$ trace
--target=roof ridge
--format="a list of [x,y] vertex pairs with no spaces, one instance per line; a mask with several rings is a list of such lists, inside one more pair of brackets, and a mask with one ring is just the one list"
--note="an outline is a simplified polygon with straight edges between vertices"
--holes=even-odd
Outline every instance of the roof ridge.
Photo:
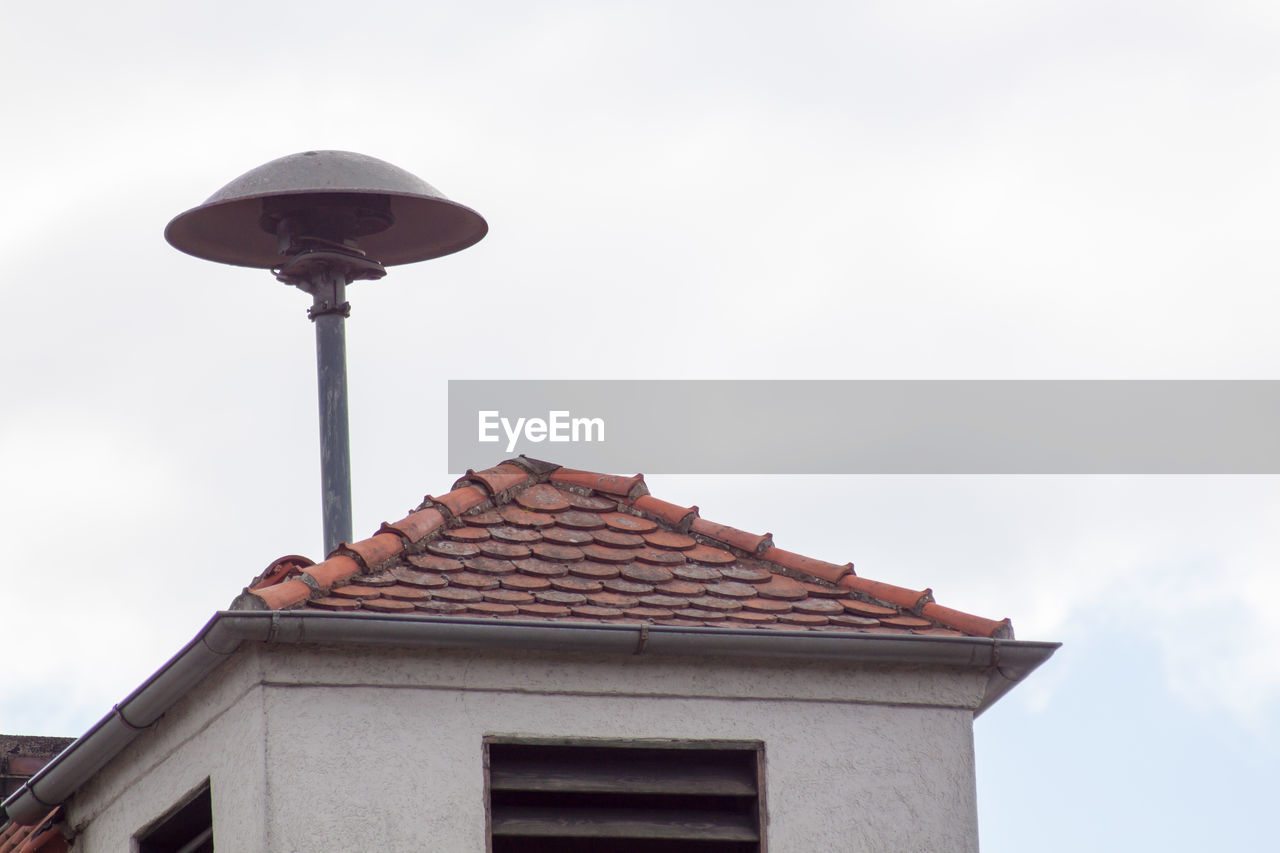
[[424,553],[429,544],[464,526],[467,520],[518,503],[517,498],[533,487],[545,486],[553,490],[537,499],[557,499],[561,508],[568,506],[553,494],[557,489],[586,498],[604,498],[616,511],[658,524],[694,544],[721,549],[739,558],[766,564],[769,572],[815,588],[811,591],[830,597],[844,595],[841,600],[908,612],[899,628],[923,628],[934,624],[975,636],[1013,638],[1010,620],[994,621],[935,604],[931,589],[914,590],[857,576],[852,563],[835,564],[776,547],[770,533],[754,534],[701,518],[698,506],[685,507],[651,496],[642,473],[628,477],[565,468],[552,463],[521,456],[481,470],[468,469],[447,494],[425,497],[419,507],[397,522],[384,522],[373,536],[353,543],[342,543],[321,563],[309,565],[307,559],[293,556],[278,559],[233,601],[231,609],[286,609],[326,596],[335,586],[379,573],[400,559]]

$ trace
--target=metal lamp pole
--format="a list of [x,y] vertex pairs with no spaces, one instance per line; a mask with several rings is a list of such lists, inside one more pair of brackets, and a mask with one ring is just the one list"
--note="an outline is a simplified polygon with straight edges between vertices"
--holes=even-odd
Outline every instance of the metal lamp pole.
[[352,538],[351,472],[346,369],[345,320],[351,314],[345,288],[356,280],[377,280],[386,274],[385,266],[416,262],[453,253],[476,243],[487,233],[487,224],[477,212],[449,200],[423,180],[386,162],[349,151],[309,151],[275,160],[246,173],[218,191],[203,204],[175,217],[165,230],[166,240],[183,252],[222,263],[271,269],[279,280],[312,295],[308,317],[315,323],[320,430],[323,542],[325,555]]

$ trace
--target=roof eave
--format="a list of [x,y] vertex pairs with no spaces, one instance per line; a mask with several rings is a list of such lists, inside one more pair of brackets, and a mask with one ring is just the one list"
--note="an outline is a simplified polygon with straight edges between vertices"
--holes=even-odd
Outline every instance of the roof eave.
[[30,779],[2,804],[5,815],[19,824],[30,825],[66,799],[246,641],[287,644],[526,649],[565,652],[783,658],[868,663],[949,666],[990,672],[987,687],[974,714],[980,714],[1048,658],[1061,644],[997,639],[833,632],[674,627],[639,624],[527,621],[296,610],[292,611],[223,611],[214,615],[197,636],[88,731]]

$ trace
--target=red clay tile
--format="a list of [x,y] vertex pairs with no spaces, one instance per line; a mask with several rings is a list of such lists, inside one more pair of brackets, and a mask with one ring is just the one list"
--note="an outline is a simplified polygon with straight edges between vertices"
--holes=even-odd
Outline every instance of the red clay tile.
[[742,609],[742,605],[739,600],[709,596],[701,596],[689,600],[689,604],[694,607],[713,611],[724,612],[736,611]]
[[546,560],[535,557],[512,562],[520,572],[528,575],[542,577],[557,577],[566,575],[570,564],[560,561]]
[[683,507],[655,498],[649,494],[636,499],[631,505],[649,517],[661,521],[682,532],[687,532],[693,520],[697,517],[698,507]]
[[413,602],[421,600],[427,600],[431,598],[430,594],[427,590],[406,585],[395,585],[397,586],[381,589],[382,597]]
[[767,623],[777,621],[777,616],[769,613],[752,611],[745,609],[744,610],[733,613],[733,620],[748,623]]
[[830,586],[804,581],[800,581],[801,585],[811,597],[828,598],[842,598],[847,597],[848,593],[846,589],[838,586]]
[[695,533],[735,547],[750,554],[757,554],[766,548],[772,546],[771,534],[767,533],[760,535],[748,533],[726,525],[718,524],[701,518],[697,518],[692,521],[691,530]]
[[791,607],[796,612],[830,616],[841,615],[845,612],[843,607],[837,602],[830,599],[820,598],[810,598],[808,599],[794,602]]
[[459,516],[485,502],[487,498],[485,490],[478,486],[465,486],[454,490],[442,496],[430,498],[434,503],[445,507],[452,516]]
[[404,537],[412,543],[418,542],[444,525],[445,521],[444,515],[433,507],[413,512],[404,518],[394,523],[384,523],[382,528],[396,533]]
[[848,612],[858,616],[871,617],[893,616],[897,615],[899,611],[893,608],[853,599],[841,599],[837,602],[842,605]]
[[672,570],[676,577],[689,581],[715,581],[720,580],[723,576],[722,572],[718,569],[700,566],[690,565],[683,565],[673,568]]
[[504,603],[484,601],[469,603],[467,606],[467,612],[482,615],[498,616],[507,615],[515,615],[520,611],[516,605]]
[[430,554],[411,555],[407,558],[409,563],[416,568],[428,571],[447,573],[461,571],[464,567],[462,561],[458,559]]
[[559,512],[570,509],[570,505],[561,493],[552,486],[544,483],[532,486],[525,489],[515,496],[515,501],[522,507],[531,511],[547,513]]
[[354,553],[359,559],[365,568],[371,568],[399,554],[404,548],[401,538],[397,535],[392,533],[379,533],[372,537],[355,543],[339,545],[338,551],[345,553]]
[[383,598],[361,601],[361,609],[385,613],[400,613],[413,612],[415,608],[414,604],[410,602]]
[[446,588],[432,591],[432,600],[446,601],[458,603],[469,603],[482,600],[482,596],[480,591],[475,589],[461,588],[451,586]]
[[541,541],[542,535],[539,531],[532,529],[507,526],[489,528],[491,539],[516,544],[526,544]]
[[307,600],[311,594],[311,587],[301,580],[295,579],[289,579],[270,587],[258,590],[251,590],[252,594],[256,595],[264,601],[269,609],[276,610],[287,608]]
[[829,624],[826,616],[793,612],[777,615],[778,622],[791,625],[818,626]]
[[567,607],[560,605],[553,605],[537,603],[525,604],[518,605],[519,613],[554,618],[566,617],[571,615],[571,610]]
[[694,596],[704,594],[706,587],[701,583],[697,583],[685,580],[673,580],[662,584],[661,590],[664,594],[673,595]]
[[648,547],[637,552],[634,558],[638,561],[658,566],[674,567],[686,563],[682,552],[664,550]]
[[527,591],[512,590],[500,588],[499,589],[487,590],[482,591],[482,596],[484,600],[498,603],[513,604],[522,604],[534,602],[534,596]]
[[518,527],[537,528],[548,527],[555,524],[555,519],[548,515],[528,511],[509,504],[502,507],[499,511],[500,515],[510,524]]
[[424,589],[430,589],[441,588],[447,585],[447,580],[439,574],[415,570],[409,567],[397,566],[392,569],[391,573],[399,583]]
[[603,619],[618,617],[623,615],[623,609],[587,604],[574,606],[571,608],[573,615],[582,617]]
[[550,588],[550,580],[545,577],[522,575],[512,575],[500,578],[500,584],[502,588],[511,590],[531,592]]
[[428,543],[427,550],[435,555],[452,558],[462,558],[475,556],[481,553],[478,545],[468,543],[456,542],[445,540],[436,540]]
[[348,599],[329,596],[326,596],[309,601],[308,606],[313,608],[334,611],[353,611],[359,609],[360,605],[359,601],[355,599]]
[[492,510],[478,512],[472,512],[465,517],[465,520],[468,525],[475,525],[487,527],[501,525],[505,523],[505,521],[500,514]]
[[965,636],[963,632],[948,628],[935,627],[914,629],[910,632],[913,634],[929,636]]
[[642,536],[631,533],[626,533],[610,529],[594,530],[591,535],[597,543],[606,547],[619,548],[630,548],[643,547],[646,543]]
[[742,603],[744,609],[759,612],[775,613],[789,612],[792,608],[792,604],[784,600],[770,599],[759,597],[743,600]]
[[706,592],[710,595],[722,598],[739,599],[746,599],[755,597],[757,593],[757,587],[749,584],[731,581],[722,581],[724,582],[706,585]]
[[615,511],[618,502],[599,496],[585,496],[572,492],[562,492],[563,496],[570,505],[577,509],[598,513]]
[[568,545],[558,545],[548,542],[537,542],[530,547],[534,555],[549,560],[563,562],[574,562],[584,559],[584,553],[579,547]]
[[992,638],[1013,639],[1011,622],[1007,619],[997,621],[983,618],[932,603],[926,603],[921,610],[922,615],[939,623],[944,626],[960,630],[967,634]]
[[558,513],[555,517],[558,523],[564,527],[587,531],[606,528],[605,522],[599,514],[575,510]]
[[810,575],[832,583],[837,582],[852,571],[852,564],[838,565],[807,557],[775,547],[763,552],[761,558],[776,563],[792,570]]
[[781,575],[776,575],[766,582],[755,586],[756,593],[761,597],[788,601],[794,601],[806,598],[807,594],[803,587],[795,580]]
[[839,585],[863,595],[893,604],[914,611],[932,600],[931,590],[915,591],[889,584],[865,579],[852,574],[840,579]]
[[638,605],[639,597],[611,592],[593,592],[586,595],[591,603],[602,606],[626,609]]
[[558,591],[565,592],[587,593],[599,591],[603,589],[601,581],[569,576],[550,578],[552,588]]
[[624,611],[625,615],[631,617],[639,619],[658,619],[669,618],[674,615],[674,611],[664,608],[638,606],[636,607],[628,608]]
[[489,539],[490,535],[486,528],[480,527],[457,527],[459,528],[446,529],[442,534],[445,539],[461,542],[465,542],[479,544],[484,540]]
[[852,628],[861,628],[875,626],[879,626],[879,620],[867,617],[857,616],[849,614],[835,615],[828,617],[831,624]]
[[449,577],[450,588],[459,587],[471,589],[482,590],[497,588],[500,581],[494,577],[476,572],[460,572]]
[[543,591],[535,593],[535,597],[539,603],[568,606],[572,605],[585,604],[587,600],[585,596],[578,593],[562,592],[554,590]]
[[363,598],[376,597],[382,593],[380,588],[369,587],[359,584],[346,584],[339,586],[335,586],[330,593],[330,597],[351,598]]
[[[353,558],[340,555],[331,557],[323,562],[308,568],[305,573],[311,576],[320,590],[327,590],[336,583],[346,580],[360,571],[360,566]],[[296,581],[289,581],[285,583],[293,583]]]
[[638,582],[621,578],[607,579],[603,581],[603,585],[606,590],[618,593],[634,595],[641,595],[648,594],[654,591],[654,586],[651,584]]
[[621,568],[620,572],[622,577],[628,580],[641,583],[648,583],[652,584],[663,583],[674,579],[674,575],[668,570],[660,566],[637,564],[629,564]]
[[467,558],[464,564],[469,570],[487,575],[498,576],[514,573],[517,569],[509,560],[499,559],[483,556]]
[[550,480],[553,484],[573,486],[627,498],[635,488],[643,483],[643,475],[637,474],[630,478],[562,468],[552,473]]
[[569,573],[577,576],[596,579],[617,578],[620,574],[620,569],[616,566],[588,560],[569,564]]
[[641,534],[659,529],[658,525],[654,522],[644,518],[619,512],[601,515],[608,528],[619,532]]
[[586,530],[557,527],[551,527],[541,531],[543,539],[554,544],[579,546],[591,544],[595,541],[592,533]]
[[721,572],[723,577],[730,580],[754,584],[766,583],[774,577],[773,573],[764,568],[756,566],[737,565],[723,568]]
[[686,551],[685,555],[688,560],[712,566],[719,566],[732,564],[737,559],[735,555],[725,550],[704,544],[697,544],[692,548]]
[[466,605],[461,603],[454,602],[440,601],[434,600],[414,602],[415,609],[424,612],[435,615],[447,615],[459,613],[466,611]]
[[590,544],[581,548],[584,555],[589,559],[604,563],[628,563],[634,560],[639,551],[637,550],[613,548],[595,544]]
[[477,472],[472,470],[467,471],[464,479],[480,482],[491,495],[500,493],[525,483],[530,479],[529,473],[511,463],[503,463],[492,468]]
[[646,606],[672,608],[681,608],[686,606],[689,602],[689,597],[669,595],[658,593],[640,597],[640,604]]
[[692,608],[685,608],[676,611],[674,615],[690,620],[696,621],[700,623],[705,622],[719,622],[728,618],[728,614],[723,612]]
[[643,539],[650,545],[657,548],[666,550],[687,551],[693,549],[698,543],[691,537],[681,534],[663,530],[658,530],[643,534]]
[[493,558],[506,560],[523,558],[531,555],[531,548],[522,544],[490,540],[480,544],[481,554]]
[[891,627],[908,628],[925,628],[932,627],[932,623],[928,620],[913,616],[907,615],[897,615],[880,619],[881,624]]
[[275,559],[249,587],[250,591],[272,586],[292,577],[298,576],[304,569],[314,565],[314,561],[300,555],[289,555]]

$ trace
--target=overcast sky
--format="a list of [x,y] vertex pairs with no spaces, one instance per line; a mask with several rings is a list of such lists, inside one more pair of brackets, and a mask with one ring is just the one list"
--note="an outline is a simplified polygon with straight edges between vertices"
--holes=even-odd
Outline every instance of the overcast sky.
[[[172,250],[160,236],[167,221],[256,164],[310,148],[359,150],[410,170],[487,217],[492,233],[473,249],[353,286],[348,330],[357,536],[450,487],[443,420],[449,378],[1279,378],[1280,5],[1167,0],[728,3],[724,2],[366,3],[226,1],[209,5],[138,2],[10,7],[0,37],[5,202],[0,208],[4,318],[0,453],[4,676],[0,732],[79,735],[149,675],[277,555],[320,556],[314,354],[306,297],[265,273],[202,262]],[[1129,849],[1197,851],[1269,842],[1280,734],[1279,477],[649,478],[651,492],[814,557],[856,563],[860,575],[934,592],[942,604],[1013,622],[1020,638],[1064,641],[1056,657],[976,723],[981,838],[988,853]]]

